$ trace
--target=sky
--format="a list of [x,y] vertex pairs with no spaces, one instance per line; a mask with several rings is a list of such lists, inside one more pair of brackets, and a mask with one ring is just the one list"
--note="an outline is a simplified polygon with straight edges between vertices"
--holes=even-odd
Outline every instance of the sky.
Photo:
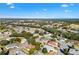
[[9,18],[7,17],[14,18],[79,18],[79,4],[77,3],[0,3],[0,18],[4,18],[2,17]]

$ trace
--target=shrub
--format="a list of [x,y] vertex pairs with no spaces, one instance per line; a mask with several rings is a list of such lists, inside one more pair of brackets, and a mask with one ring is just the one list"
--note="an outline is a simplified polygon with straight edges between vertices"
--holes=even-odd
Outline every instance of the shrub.
[[9,43],[9,41],[7,40],[2,40],[1,42],[0,40],[0,45],[5,46],[3,45],[8,45]]
[[45,48],[43,48],[42,51],[42,53],[46,54],[47,53],[47,49]]

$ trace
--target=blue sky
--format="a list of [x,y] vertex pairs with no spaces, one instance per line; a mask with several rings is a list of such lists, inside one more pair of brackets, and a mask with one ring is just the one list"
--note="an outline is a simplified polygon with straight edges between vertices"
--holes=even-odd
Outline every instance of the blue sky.
[[0,3],[0,17],[10,17],[14,18],[12,17],[17,18],[15,17],[22,18],[79,18],[79,4],[73,3],[68,4],[70,3]]

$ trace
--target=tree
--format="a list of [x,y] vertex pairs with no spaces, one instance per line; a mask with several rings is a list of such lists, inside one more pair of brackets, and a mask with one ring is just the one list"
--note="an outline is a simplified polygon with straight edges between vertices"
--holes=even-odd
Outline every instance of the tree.
[[71,38],[74,40],[78,40],[79,42],[79,33],[75,34],[73,34]]
[[20,44],[21,40],[20,38],[16,38],[15,41],[15,42],[19,42]]
[[70,39],[71,38],[71,34],[67,32],[61,34],[64,36],[62,37]]
[[79,33],[78,33],[66,32],[67,33],[62,33],[63,37],[67,38],[71,40],[79,40]]
[[20,38],[12,38],[14,39],[10,39],[10,43],[15,43],[19,42],[20,44],[21,40]]
[[10,37],[21,37],[21,34],[16,32],[15,32],[11,34]]
[[13,42],[14,44],[14,40],[16,39],[13,38],[9,40],[11,45]]
[[37,49],[34,48],[30,49],[29,54],[33,54],[36,50]]
[[57,36],[58,35],[54,34],[50,37],[55,38],[57,38]]
[[39,37],[40,36],[33,36],[32,39],[35,39]]
[[46,54],[47,53],[47,49],[45,48],[43,48],[42,51],[42,53]]
[[28,39],[33,36],[33,34],[29,32],[23,31],[22,31],[21,35],[27,39]]
[[36,43],[35,39],[30,39],[32,38],[28,39],[27,38],[28,43],[33,45],[37,44]]
[[41,43],[40,42],[36,42],[35,46],[36,50],[40,50]]
[[2,40],[1,42],[0,40],[0,45],[5,46],[3,45],[8,45],[9,43],[9,41],[7,40]]

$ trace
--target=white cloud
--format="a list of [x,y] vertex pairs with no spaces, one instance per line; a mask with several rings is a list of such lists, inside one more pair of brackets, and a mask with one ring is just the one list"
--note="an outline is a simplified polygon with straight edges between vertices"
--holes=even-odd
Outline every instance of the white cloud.
[[47,11],[47,9],[43,9],[43,11]]
[[61,7],[65,7],[63,8],[68,7],[70,6],[67,4],[62,4]]
[[68,4],[63,4],[60,6],[66,8],[69,7],[74,6],[74,4],[72,3]]
[[14,6],[10,6],[10,8],[16,8]]
[[9,6],[9,8],[15,8],[14,4],[12,3],[6,3],[7,6]]
[[7,5],[12,5],[14,3],[7,3]]
[[71,2],[70,6],[74,6],[73,2],[72,4]]
[[66,13],[68,13],[72,11],[67,9],[63,11]]

